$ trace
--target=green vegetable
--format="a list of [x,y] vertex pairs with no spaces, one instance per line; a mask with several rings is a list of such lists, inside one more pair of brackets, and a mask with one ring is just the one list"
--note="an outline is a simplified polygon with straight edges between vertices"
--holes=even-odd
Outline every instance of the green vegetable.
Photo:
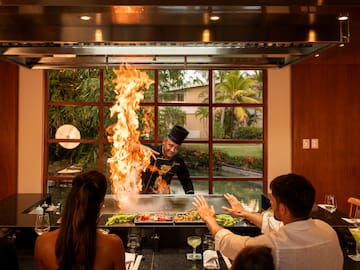
[[235,225],[238,221],[238,220],[230,215],[226,214],[217,214],[216,217],[216,221],[223,226],[231,226]]
[[116,214],[109,218],[108,219],[105,225],[106,226],[107,226],[115,224],[130,223],[134,221],[134,220],[137,216],[137,214]]

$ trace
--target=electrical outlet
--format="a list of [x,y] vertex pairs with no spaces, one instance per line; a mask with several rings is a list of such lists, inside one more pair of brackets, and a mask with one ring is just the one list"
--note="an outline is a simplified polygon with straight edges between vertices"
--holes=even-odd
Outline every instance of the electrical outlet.
[[302,142],[302,149],[310,149],[310,139],[303,139]]

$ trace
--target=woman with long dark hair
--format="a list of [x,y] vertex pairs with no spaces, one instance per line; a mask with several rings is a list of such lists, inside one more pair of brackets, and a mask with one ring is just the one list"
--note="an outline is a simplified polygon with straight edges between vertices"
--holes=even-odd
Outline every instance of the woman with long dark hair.
[[101,208],[103,207],[107,184],[106,177],[98,171],[90,171],[75,177],[72,183],[72,187],[68,195],[62,214],[60,228],[51,232],[43,234],[37,238],[35,246],[36,270],[121,270],[125,269],[125,251],[122,241],[117,235],[111,234],[105,234],[97,229],[97,224]]

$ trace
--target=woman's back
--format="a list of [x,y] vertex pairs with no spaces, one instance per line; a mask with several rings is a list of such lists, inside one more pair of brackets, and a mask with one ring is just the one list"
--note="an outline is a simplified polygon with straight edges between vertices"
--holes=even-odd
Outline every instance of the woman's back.
[[[94,270],[121,270],[125,269],[125,253],[122,241],[117,235],[111,234],[106,235],[98,231],[97,233],[94,266]],[[56,261],[55,248],[55,244],[59,233],[59,229],[54,231],[44,234],[37,239],[35,247],[36,269],[39,270],[58,270],[58,266]]]
[[60,229],[45,234],[39,237],[36,242],[35,253],[38,269],[71,270],[90,270],[125,269],[125,254],[123,245],[121,239],[117,236],[100,233],[97,227],[107,188],[107,179],[103,174],[97,171],[90,171],[76,176],[72,182],[72,186],[67,196],[64,209],[61,215],[61,220]]

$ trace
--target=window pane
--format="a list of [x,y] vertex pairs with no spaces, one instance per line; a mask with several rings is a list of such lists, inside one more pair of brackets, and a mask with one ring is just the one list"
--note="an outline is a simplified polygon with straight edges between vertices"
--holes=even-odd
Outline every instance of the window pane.
[[90,102],[99,101],[100,87],[99,70],[95,69],[64,69],[60,70],[49,70],[49,101],[77,101]]
[[262,103],[263,91],[263,72],[258,70],[218,70],[213,72],[213,85],[215,90],[213,99],[215,103]]
[[64,206],[65,200],[71,188],[72,184],[72,180],[53,180],[50,178],[47,183],[47,193],[49,193],[51,197],[51,199],[54,204],[61,203],[62,207]]
[[160,102],[164,102],[201,103],[209,103],[208,71],[196,70],[159,70],[159,93],[158,97]]
[[213,109],[213,138],[218,139],[225,139],[258,140],[263,140],[263,109],[259,107],[217,107]]
[[179,153],[183,159],[190,173],[190,176],[200,176],[207,177],[208,175],[209,163],[208,144],[187,144],[185,143],[181,145],[179,152]]
[[[208,181],[206,180],[192,180],[195,192],[195,194],[199,195],[200,194],[208,194]],[[178,194],[183,195],[184,193],[184,191],[181,185],[180,181],[179,181],[176,179],[175,179],[171,181],[170,192],[172,194]]]
[[116,76],[116,75],[112,69],[106,69],[104,72],[104,100],[107,102],[113,102],[115,101],[115,97],[116,95],[114,90],[115,86],[114,82],[113,84],[113,80]]
[[98,138],[99,134],[99,106],[49,106],[49,121],[48,119],[49,127],[49,137],[54,138],[57,130],[60,126],[66,124],[70,124],[76,127],[80,132],[82,139],[93,139]]
[[66,149],[61,146],[57,143],[49,143],[48,146],[48,175],[55,176],[74,176],[84,171],[93,170],[91,169],[98,170],[98,157],[99,153],[98,149],[98,145],[94,144],[87,144],[83,143],[73,149]]
[[[66,200],[68,194],[71,188],[72,184],[72,180],[61,180],[49,178],[48,182],[47,183],[47,193],[49,193],[51,197],[51,199],[54,205],[58,204],[56,203],[61,203],[62,207],[64,207]],[[110,188],[109,190],[110,184],[108,181],[108,188],[107,193],[111,193]]]
[[214,194],[220,194],[231,193],[245,204],[250,210],[255,211],[259,211],[261,206],[261,196],[263,192],[263,185],[262,181],[213,181],[213,188]]
[[187,139],[208,139],[208,107],[185,106],[181,107],[176,106],[168,107],[159,107],[159,133],[160,139],[167,135],[169,131],[174,125],[178,125],[182,126],[188,130],[189,132]]
[[251,177],[251,178],[263,176],[263,144],[213,144],[213,173],[215,176],[232,177]]
[[[154,107],[152,106],[141,106],[137,112],[138,119],[139,123],[138,129],[140,132],[140,139],[151,140],[149,139],[154,139],[155,117],[154,111]],[[104,107],[104,128],[105,132],[104,135],[106,139],[110,134],[107,129],[113,124],[116,124],[117,118],[117,116],[110,117],[110,107],[106,106],[108,107]]]
[[[107,69],[106,71],[105,69],[104,88],[104,97],[105,101],[110,102],[116,101],[115,100],[115,98],[116,94],[114,90],[115,85],[113,81],[116,77],[116,75],[113,69]],[[148,89],[142,89],[144,92],[144,97],[143,102],[149,102],[154,101],[154,84],[153,82]],[[147,73],[150,79],[154,80],[154,70],[143,70],[141,71]]]

